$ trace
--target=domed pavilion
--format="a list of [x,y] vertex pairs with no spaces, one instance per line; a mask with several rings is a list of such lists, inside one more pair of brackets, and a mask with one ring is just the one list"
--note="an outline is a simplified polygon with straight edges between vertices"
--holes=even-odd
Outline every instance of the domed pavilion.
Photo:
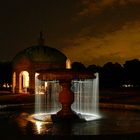
[[13,71],[13,86],[12,84],[13,89],[13,93],[27,93],[34,94],[35,90],[35,77],[37,73],[37,71],[49,69],[61,69],[66,68],[66,64],[67,58],[63,53],[56,49],[48,46],[44,45],[44,39],[41,33],[40,36],[38,45],[30,47],[27,48],[18,53],[13,59],[12,63]]

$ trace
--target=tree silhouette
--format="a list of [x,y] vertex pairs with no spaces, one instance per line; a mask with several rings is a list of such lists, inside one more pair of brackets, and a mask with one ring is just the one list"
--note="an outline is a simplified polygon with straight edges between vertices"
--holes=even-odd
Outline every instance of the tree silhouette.
[[72,65],[72,70],[75,71],[85,71],[86,69],[86,67],[84,66],[85,65],[80,62],[73,62]]
[[132,60],[126,61],[124,65],[123,65],[125,70],[125,74],[124,72],[125,78],[125,83],[129,84],[133,84],[134,86],[139,87],[140,85],[140,61],[138,59],[134,59]]
[[121,85],[122,84],[124,71],[122,66],[118,63],[113,64],[112,62],[109,62],[105,64],[102,68],[100,72],[100,81],[101,87],[120,87]]
[[0,62],[0,80],[1,88],[4,83],[8,83],[10,86],[12,83],[12,69],[11,62]]
[[94,73],[98,72],[99,74],[101,67],[94,64],[91,65],[90,64],[87,68],[87,70],[93,72]]

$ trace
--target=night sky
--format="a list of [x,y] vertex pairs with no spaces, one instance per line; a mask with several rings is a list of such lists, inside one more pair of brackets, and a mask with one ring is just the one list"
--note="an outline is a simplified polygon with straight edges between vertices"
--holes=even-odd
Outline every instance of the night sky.
[[17,53],[25,48],[29,47],[38,43],[39,32],[42,31],[44,32],[45,40],[45,44],[49,46],[53,47],[63,52],[68,57],[73,61],[77,61],[82,63],[87,66],[91,64],[102,65],[110,61],[114,63],[115,62],[122,64],[127,60],[130,60],[135,58],[140,59],[140,0],[4,0],[0,2],[0,60],[11,60]]

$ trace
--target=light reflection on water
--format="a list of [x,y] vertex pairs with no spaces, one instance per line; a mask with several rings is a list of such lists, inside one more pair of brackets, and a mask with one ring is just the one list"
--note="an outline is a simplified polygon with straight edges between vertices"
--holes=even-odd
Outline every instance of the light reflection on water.
[[36,128],[36,129],[39,135],[40,134],[44,132],[42,130],[45,130],[47,128],[44,129],[43,126],[42,122],[37,121],[35,122]]
[[27,108],[24,104],[24,110],[21,106],[20,110],[22,111],[18,111],[20,107],[10,108],[2,111],[2,108],[0,111],[0,128],[1,134],[0,132],[0,137],[3,135],[5,137],[7,133],[10,138],[12,136],[14,137],[24,135],[28,136],[33,135],[39,135],[43,136],[54,135],[98,135],[127,134],[137,133],[140,134],[140,111],[117,110],[113,109],[100,109],[99,111],[102,117],[93,121],[83,122],[74,122],[68,123],[70,122],[62,123],[55,123],[50,121],[48,122],[38,121],[33,119],[33,121],[29,120],[29,116],[34,112],[34,110],[33,106],[27,106]]
[[27,113],[21,113],[13,118],[15,118],[15,124],[18,124],[18,129],[23,133],[26,135],[30,134],[37,135],[93,135],[112,134],[120,134],[127,133],[125,134],[134,133],[140,133],[140,112],[127,111],[115,110],[117,111],[111,110],[101,110],[102,114],[103,117],[99,119],[93,121],[85,122],[78,122],[68,123],[70,122],[62,123],[45,122],[34,120],[35,121],[30,121],[27,119],[30,115]]

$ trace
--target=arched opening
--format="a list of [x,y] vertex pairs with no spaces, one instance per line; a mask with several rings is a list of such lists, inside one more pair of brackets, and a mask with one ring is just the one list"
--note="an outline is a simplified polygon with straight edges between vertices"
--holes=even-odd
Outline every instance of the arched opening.
[[12,82],[13,80],[12,85],[13,83],[12,88],[13,93],[15,93],[16,81],[16,72],[14,72],[13,75],[12,80]]
[[29,83],[29,73],[26,71],[22,71],[19,75],[19,93],[28,93]]

